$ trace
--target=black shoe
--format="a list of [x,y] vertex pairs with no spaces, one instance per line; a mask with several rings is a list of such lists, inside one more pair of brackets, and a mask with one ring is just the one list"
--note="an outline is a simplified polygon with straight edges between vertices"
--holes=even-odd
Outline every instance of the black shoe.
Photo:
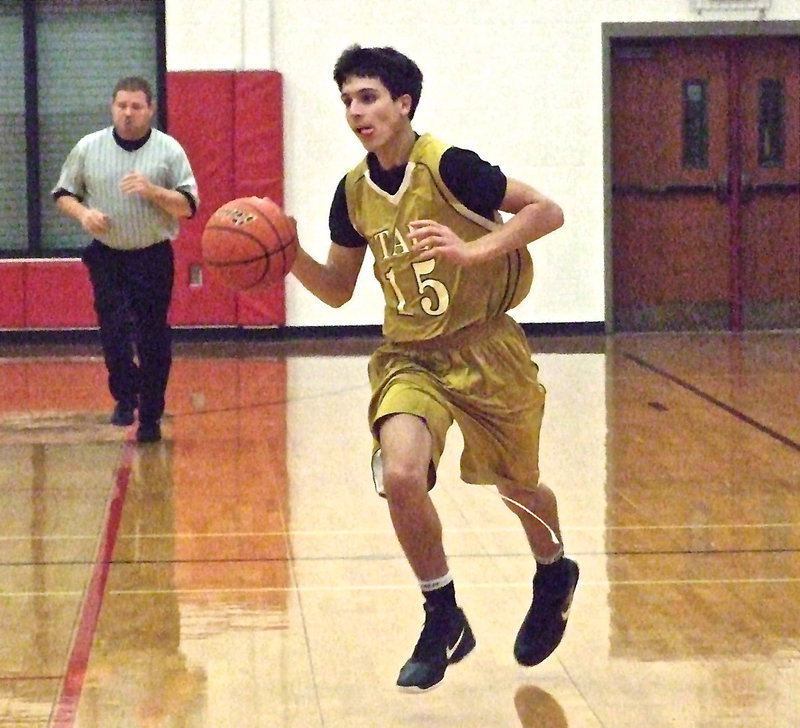
[[121,403],[117,403],[109,420],[110,424],[121,427],[133,424],[134,420],[134,407]]
[[560,643],[564,633],[574,593],[579,576],[578,564],[567,558],[563,558],[551,568],[555,569],[545,579],[538,571],[533,580],[533,598],[531,606],[518,632],[514,647],[514,656],[519,663],[526,666],[532,666],[540,663],[550,655]]
[[412,692],[424,692],[436,686],[443,679],[447,665],[459,662],[471,652],[476,643],[472,630],[462,610],[458,608],[449,610],[433,608],[424,603],[425,615],[425,622],[419,639],[410,658],[401,669],[397,681],[397,686],[402,690]]
[[141,443],[150,443],[160,441],[162,437],[161,433],[160,424],[158,421],[140,421],[136,434],[137,441]]

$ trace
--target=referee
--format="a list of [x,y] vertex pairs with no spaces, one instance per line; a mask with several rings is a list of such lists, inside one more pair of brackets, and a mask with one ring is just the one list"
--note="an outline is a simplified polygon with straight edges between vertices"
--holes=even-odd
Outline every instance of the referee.
[[165,407],[165,395],[172,358],[171,331],[167,320],[173,287],[174,257],[171,241],[177,236],[180,219],[194,216],[199,202],[196,180],[185,152],[176,139],[150,126],[155,112],[151,86],[141,77],[125,77],[117,83],[112,94],[111,111],[113,126],[83,136],[68,155],[52,194],[59,211],[76,220],[93,239],[81,254],[91,281],[111,395],[116,402],[110,422],[118,426],[132,425],[138,407],[139,422],[136,434],[138,442],[155,442],[161,439],[160,421]]

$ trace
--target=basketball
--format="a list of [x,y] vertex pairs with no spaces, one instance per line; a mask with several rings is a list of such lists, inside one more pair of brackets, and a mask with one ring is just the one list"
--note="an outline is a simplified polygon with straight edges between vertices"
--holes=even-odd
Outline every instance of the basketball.
[[297,238],[294,224],[279,206],[268,198],[248,197],[228,202],[215,211],[206,224],[201,239],[202,260],[212,277],[230,289],[242,292],[268,288],[283,279],[292,267],[297,252]]

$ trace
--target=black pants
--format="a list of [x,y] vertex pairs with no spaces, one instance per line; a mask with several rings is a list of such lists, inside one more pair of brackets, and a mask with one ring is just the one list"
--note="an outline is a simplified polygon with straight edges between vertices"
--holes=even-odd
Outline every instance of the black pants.
[[130,407],[139,406],[139,421],[158,421],[164,413],[166,388],[172,361],[171,331],[167,319],[174,279],[174,255],[170,241],[164,241],[140,250],[126,251],[115,250],[95,240],[84,251],[82,258],[88,269],[94,294],[94,307],[97,314],[110,392],[116,401]]

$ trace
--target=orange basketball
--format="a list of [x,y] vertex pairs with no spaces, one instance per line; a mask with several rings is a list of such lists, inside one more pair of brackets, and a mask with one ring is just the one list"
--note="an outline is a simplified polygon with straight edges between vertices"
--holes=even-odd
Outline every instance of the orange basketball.
[[268,198],[248,197],[234,200],[222,205],[209,219],[202,234],[201,245],[203,263],[215,279],[235,291],[249,291],[267,288],[282,280],[292,267],[297,251],[297,239],[295,226],[280,207]]

